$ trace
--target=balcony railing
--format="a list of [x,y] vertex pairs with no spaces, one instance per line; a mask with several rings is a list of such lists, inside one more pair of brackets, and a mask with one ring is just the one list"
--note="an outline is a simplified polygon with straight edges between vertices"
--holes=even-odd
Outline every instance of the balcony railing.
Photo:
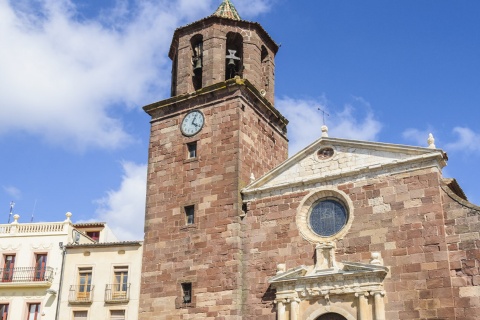
[[108,284],[106,285],[105,294],[105,302],[108,303],[121,303],[128,302],[130,298],[130,284]]
[[11,283],[33,283],[44,282],[51,283],[53,280],[53,268],[51,267],[40,268],[32,267],[16,267],[12,268],[0,268],[0,284]]
[[70,288],[68,301],[72,304],[89,304],[93,302],[94,285],[71,285]]

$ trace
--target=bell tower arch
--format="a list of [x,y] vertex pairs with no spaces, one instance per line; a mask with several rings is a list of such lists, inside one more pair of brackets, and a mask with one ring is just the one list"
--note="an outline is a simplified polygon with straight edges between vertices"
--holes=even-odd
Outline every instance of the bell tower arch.
[[225,0],[213,15],[176,30],[173,37],[168,57],[173,61],[172,74],[172,96],[190,93],[213,84],[230,79],[236,76],[247,80],[257,88],[270,103],[274,104],[274,59],[279,47],[270,37],[260,24],[242,20],[230,0]]
[[192,319],[219,318],[242,319],[247,317],[245,292],[249,290],[248,263],[243,260],[248,227],[243,219],[245,215],[240,190],[251,182],[252,177],[260,177],[286,159],[288,154],[286,131],[287,120],[274,108],[274,59],[278,46],[259,24],[242,20],[230,0],[224,0],[212,15],[178,29],[174,33],[169,55],[172,60],[171,97],[143,107],[151,117],[151,129],[149,147],[144,247],[139,319]]

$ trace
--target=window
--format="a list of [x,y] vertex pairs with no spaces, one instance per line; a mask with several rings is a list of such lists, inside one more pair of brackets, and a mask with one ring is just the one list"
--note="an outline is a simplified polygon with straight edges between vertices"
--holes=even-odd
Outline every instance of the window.
[[44,281],[45,279],[46,266],[47,258],[47,254],[36,254],[35,257],[35,266],[34,281]]
[[194,205],[192,205],[184,207],[186,218],[186,223],[187,225],[191,225],[194,224],[194,214],[195,208],[194,210]]
[[87,236],[88,236],[93,240],[97,242],[99,241],[100,236],[100,232],[98,231],[88,231],[86,232]]
[[192,159],[197,157],[197,143],[196,141],[194,142],[187,143],[187,157],[188,159]]
[[225,80],[231,79],[237,76],[242,76],[243,70],[243,37],[238,33],[230,32],[227,33],[226,46],[226,52],[225,73]]
[[79,278],[77,295],[77,299],[86,301],[90,300],[91,285],[92,279],[92,268],[79,268]]
[[203,35],[196,35],[191,39],[192,53],[192,66],[194,75],[192,78],[193,82],[193,86],[196,91],[202,88],[202,80],[203,58]]
[[114,267],[114,275],[113,298],[116,299],[124,299],[127,297],[128,281],[128,267],[126,266],[123,266],[119,267]]
[[192,301],[192,283],[183,283],[181,284],[182,288],[183,298],[183,303],[191,303]]
[[3,268],[2,277],[2,281],[5,282],[11,282],[13,279],[15,260],[15,256],[16,255],[13,254],[9,255],[5,255],[4,258]]
[[6,320],[8,316],[8,309],[9,305],[7,304],[0,304],[0,320]]
[[30,303],[32,304],[28,304],[28,311],[27,320],[40,320],[41,317],[40,312],[40,303]]
[[73,319],[76,320],[86,320],[88,316],[88,311],[83,310],[81,311],[73,311]]
[[324,237],[328,237],[334,235],[340,231],[345,225],[348,219],[348,214],[343,204],[333,199],[325,199],[318,202],[314,204],[311,211],[309,219],[310,226],[315,233],[320,236]]
[[125,310],[110,310],[110,320],[125,320]]

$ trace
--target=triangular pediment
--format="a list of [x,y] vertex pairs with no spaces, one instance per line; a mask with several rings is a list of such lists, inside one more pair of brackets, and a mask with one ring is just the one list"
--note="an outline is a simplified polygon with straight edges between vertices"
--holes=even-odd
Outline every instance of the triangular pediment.
[[295,279],[297,279],[304,276],[309,272],[309,268],[303,265],[283,272],[279,272],[276,277],[275,275],[271,280],[272,282],[279,281],[285,281]]
[[384,172],[392,172],[395,167],[408,166],[410,170],[416,167],[420,168],[425,165],[436,166],[440,169],[446,165],[446,155],[442,150],[384,143],[360,141],[322,137],[287,160],[274,169],[252,183],[242,190],[243,194],[255,193],[264,190],[269,190],[288,187],[292,185],[306,185],[313,183],[337,179],[342,177],[359,175],[367,172],[372,175]]
[[317,270],[313,267],[300,266],[278,274],[275,276],[269,279],[269,283],[280,283],[288,281],[310,281],[314,280],[317,281],[323,278],[334,278],[340,281],[343,281],[344,277],[353,278],[352,277],[362,277],[366,274],[374,273],[384,276],[388,273],[388,268],[378,265],[358,263],[348,262],[339,263],[339,268]]

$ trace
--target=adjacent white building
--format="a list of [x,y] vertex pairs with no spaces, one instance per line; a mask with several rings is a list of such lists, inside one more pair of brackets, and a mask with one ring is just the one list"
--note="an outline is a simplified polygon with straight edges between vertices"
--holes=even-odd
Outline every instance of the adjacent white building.
[[[72,213],[67,213],[65,222],[29,223],[19,223],[19,215],[14,215],[14,221],[10,224],[0,224],[0,256],[1,260],[0,271],[0,319],[17,320],[54,320],[57,312],[57,295],[60,287],[61,269],[64,250],[64,245],[72,241],[74,228],[70,219]],[[93,242],[86,238],[78,240],[84,242]]]
[[72,213],[67,213],[65,221],[61,222],[27,223],[19,223],[20,215],[14,215],[14,221],[9,224],[0,224],[0,320],[15,320],[126,319],[137,320],[142,250],[142,241],[119,242],[104,222],[83,223],[73,224],[71,220]]
[[138,319],[138,312],[141,271],[142,241],[129,241],[127,242],[117,242],[81,244],[70,244],[66,246],[67,257],[64,269],[64,276],[61,293],[60,320],[85,320],[89,319],[134,320]]

